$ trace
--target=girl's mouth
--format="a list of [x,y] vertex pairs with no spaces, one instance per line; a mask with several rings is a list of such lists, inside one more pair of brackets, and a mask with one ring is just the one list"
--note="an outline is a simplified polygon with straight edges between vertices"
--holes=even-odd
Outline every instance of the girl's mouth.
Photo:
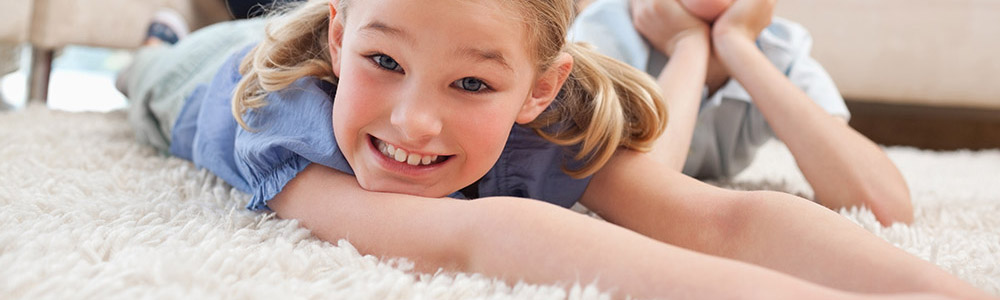
[[390,144],[378,139],[373,136],[369,136],[372,144],[382,155],[392,160],[414,166],[427,166],[441,163],[449,159],[452,156],[440,155],[423,155],[415,153],[411,153],[403,149]]

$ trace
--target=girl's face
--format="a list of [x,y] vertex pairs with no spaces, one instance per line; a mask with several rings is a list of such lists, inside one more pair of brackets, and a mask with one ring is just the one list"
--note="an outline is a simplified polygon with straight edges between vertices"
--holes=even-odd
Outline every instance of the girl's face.
[[333,125],[338,145],[352,167],[361,186],[370,191],[401,193],[430,197],[442,197],[473,183],[490,169],[498,159],[514,122],[530,122],[550,103],[562,81],[547,84],[535,70],[536,65],[529,55],[527,34],[514,9],[488,1],[448,0],[366,0],[352,1],[346,23],[331,21],[331,54],[335,73],[339,80],[333,108]]

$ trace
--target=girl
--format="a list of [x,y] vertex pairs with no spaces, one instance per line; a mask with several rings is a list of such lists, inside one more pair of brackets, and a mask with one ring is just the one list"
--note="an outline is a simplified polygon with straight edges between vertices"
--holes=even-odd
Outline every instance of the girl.
[[[160,125],[176,120],[165,138],[171,154],[191,159],[252,196],[249,208],[274,210],[279,217],[296,219],[324,241],[347,239],[364,254],[412,259],[418,271],[433,272],[437,270],[479,272],[508,280],[544,283],[595,281],[621,296],[688,298],[930,298],[934,295],[876,295],[867,293],[927,293],[985,299],[987,295],[930,264],[889,245],[827,209],[791,195],[768,192],[738,192],[719,189],[681,175],[647,153],[665,125],[666,109],[654,82],[647,75],[564,39],[574,9],[571,1],[365,0],[311,0],[271,20],[263,39],[249,48],[233,39],[254,29],[255,23],[234,23],[202,30],[165,51],[190,55],[171,74],[198,72],[212,53],[203,46],[222,37],[221,49],[237,48],[208,84],[194,89],[175,117],[159,110],[162,97],[141,89],[128,90],[139,106],[134,113]],[[665,71],[684,83],[688,73],[704,72],[705,64],[680,63],[708,55],[707,43],[694,35],[677,39],[674,59]],[[578,201],[597,212],[610,223],[562,209]],[[701,87],[699,82],[663,92],[666,97],[684,95]],[[148,56],[137,57],[136,78],[146,73],[140,67]]]
[[[587,7],[575,21],[569,36],[574,40],[594,44],[599,51],[657,76],[664,89],[670,91],[673,80],[661,72],[672,50],[667,36],[688,22],[697,24],[685,34],[709,35],[712,46],[707,72],[689,78],[704,81],[706,89],[693,96],[667,98],[671,121],[657,150],[670,167],[700,179],[724,178],[733,176],[748,166],[758,148],[769,139],[777,137],[787,144],[801,170],[814,189],[816,201],[835,210],[849,206],[868,206],[883,225],[912,222],[913,210],[907,186],[900,173],[882,151],[872,142],[849,127],[846,122],[850,115],[834,83],[820,65],[809,56],[811,40],[804,28],[782,18],[770,19],[774,1],[680,0],[680,5],[660,5],[656,0],[600,0]],[[752,19],[761,21],[747,32],[734,32],[725,11],[732,4],[736,10],[754,6]],[[699,19],[684,18],[686,10]]]

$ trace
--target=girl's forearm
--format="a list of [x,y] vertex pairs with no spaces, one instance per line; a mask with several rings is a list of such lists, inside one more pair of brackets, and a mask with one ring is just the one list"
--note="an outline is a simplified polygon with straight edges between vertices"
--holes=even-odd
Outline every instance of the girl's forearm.
[[975,289],[927,262],[912,256],[883,241],[835,213],[806,200],[785,193],[730,191],[709,185],[665,168],[646,153],[621,151],[594,177],[580,202],[607,220],[661,241],[712,255],[745,261],[828,286],[858,292],[946,292],[955,295],[976,295]]
[[965,299],[985,299],[985,294],[934,265],[909,254],[878,238],[834,212],[789,194],[774,192],[753,192],[741,197],[733,212],[731,227],[740,229],[727,238],[728,247],[721,247],[720,255],[758,264],[839,289],[851,291],[875,293],[900,292],[930,292],[947,294]]
[[464,202],[447,199],[436,199],[397,194],[368,192],[362,189],[354,177],[324,166],[312,164],[293,178],[268,205],[281,218],[297,220],[319,238],[334,243],[341,239],[346,239],[363,254],[370,254],[385,258],[405,257],[414,262],[416,271],[433,272],[441,268],[448,270],[458,270],[463,268],[464,261],[461,238],[465,230],[462,226]]
[[[511,282],[522,281],[537,283],[595,282],[604,289],[617,292],[616,298],[626,295],[642,298],[693,299],[830,299],[848,298],[848,294],[814,284],[754,265],[694,252],[663,243],[618,226],[545,203],[520,199],[497,198],[472,201],[470,205],[482,207],[474,211],[483,214],[476,217],[475,233],[468,242],[468,270],[501,277]],[[719,288],[722,282],[726,288]]]
[[775,68],[750,40],[734,35],[715,35],[713,40],[717,55],[733,77],[744,86],[777,135],[789,148],[806,178],[814,189],[817,200],[831,208],[843,207],[859,201],[868,204],[883,225],[889,225],[893,222],[911,222],[913,213],[908,188],[900,172],[877,145],[852,129],[842,120],[827,113]]
[[[310,165],[285,186],[281,193],[267,204],[283,218],[295,218],[320,238],[332,242],[345,238],[362,253],[386,258],[404,257],[414,262],[417,271],[434,272],[439,269],[482,273],[515,282],[521,280],[539,284],[593,282],[610,291],[644,298],[655,297],[702,299],[789,298],[837,298],[845,294],[756,266],[688,251],[659,242],[623,228],[540,201],[507,197],[488,198],[471,201],[425,198],[406,195],[370,192],[360,189],[353,177],[319,165]],[[719,289],[719,282],[726,282],[726,289]]]
[[653,152],[674,170],[680,171],[683,167],[687,157],[699,109],[702,92],[706,77],[710,48],[707,35],[688,35],[678,41],[672,56],[657,80],[667,104],[669,113],[667,126],[664,132],[655,145]]

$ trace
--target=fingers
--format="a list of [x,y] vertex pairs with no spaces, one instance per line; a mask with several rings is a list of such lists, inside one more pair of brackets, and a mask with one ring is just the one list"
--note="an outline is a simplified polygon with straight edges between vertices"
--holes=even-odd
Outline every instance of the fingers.
[[686,9],[696,16],[707,22],[712,22],[717,18],[732,4],[733,0],[680,0],[684,7]]
[[633,24],[637,30],[641,34],[658,50],[668,54],[672,54],[673,43],[681,36],[695,32],[707,35],[708,28],[707,23],[696,17],[686,10],[678,0],[630,0],[630,6]]
[[756,40],[757,36],[770,24],[773,16],[774,6],[777,0],[735,0],[733,4],[724,12],[714,24],[712,29],[714,37],[734,32],[751,40]]

